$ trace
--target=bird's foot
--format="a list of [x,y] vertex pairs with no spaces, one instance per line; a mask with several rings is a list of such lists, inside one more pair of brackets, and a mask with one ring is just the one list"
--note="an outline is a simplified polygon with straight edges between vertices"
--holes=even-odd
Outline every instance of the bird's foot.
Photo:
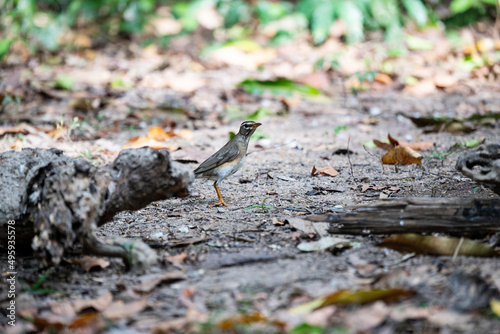
[[213,204],[215,206],[227,206],[225,207],[229,206],[225,201],[221,199],[222,200],[220,200]]

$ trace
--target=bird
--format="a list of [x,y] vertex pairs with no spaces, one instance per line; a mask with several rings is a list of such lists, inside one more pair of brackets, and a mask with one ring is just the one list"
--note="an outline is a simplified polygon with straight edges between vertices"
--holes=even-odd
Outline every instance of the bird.
[[223,199],[219,186],[224,179],[238,171],[244,163],[250,138],[257,128],[263,124],[252,121],[244,121],[240,126],[239,131],[235,136],[220,149],[197,167],[194,172],[196,178],[204,178],[215,181],[213,185],[218,197],[218,201],[213,205],[218,206],[229,206]]

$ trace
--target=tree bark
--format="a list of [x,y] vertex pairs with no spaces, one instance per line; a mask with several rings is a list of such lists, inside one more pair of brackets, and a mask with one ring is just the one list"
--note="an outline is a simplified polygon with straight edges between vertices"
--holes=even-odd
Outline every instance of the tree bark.
[[181,197],[189,194],[189,187],[193,180],[193,174],[187,167],[171,160],[169,153],[165,150],[158,151],[148,148],[123,150],[111,164],[101,167],[94,167],[86,160],[68,158],[61,150],[24,149],[20,152],[10,151],[0,154],[0,182],[2,189],[0,196],[0,238],[5,246],[7,222],[14,220],[16,232],[16,250],[32,249],[43,266],[58,264],[66,250],[72,249],[79,241],[86,251],[98,255],[122,257],[127,266],[147,266],[156,261],[156,254],[140,241],[133,242],[122,239],[103,241],[98,239],[94,233],[95,228],[109,221],[117,213],[124,210],[136,210],[145,206],[151,202],[176,196]]
[[484,236],[492,232],[500,231],[500,199],[439,198],[407,198],[405,199],[391,199],[377,202],[366,205],[360,205],[349,208],[349,213],[333,214],[311,216],[306,219],[315,222],[330,222],[330,227],[328,232],[334,234],[352,234],[357,235],[380,234],[415,233],[427,234],[436,233],[444,233],[449,235],[479,237]]

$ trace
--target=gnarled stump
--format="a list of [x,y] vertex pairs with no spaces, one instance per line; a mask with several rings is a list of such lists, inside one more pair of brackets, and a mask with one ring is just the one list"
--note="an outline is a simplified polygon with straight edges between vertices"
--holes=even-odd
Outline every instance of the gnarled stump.
[[111,164],[97,168],[92,166],[85,160],[68,158],[61,150],[24,149],[20,152],[10,151],[0,154],[0,183],[2,187],[0,194],[0,238],[5,246],[7,221],[15,220],[16,250],[29,248],[33,249],[43,265],[58,264],[66,250],[72,248],[76,242],[81,242],[87,252],[99,255],[122,257],[127,266],[146,266],[156,260],[156,254],[140,241],[117,239],[105,242],[97,238],[94,233],[95,228],[109,221],[117,212],[142,208],[151,202],[176,196],[180,197],[188,195],[188,188],[193,180],[193,174],[187,167],[171,160],[169,153],[165,150],[158,151],[149,148],[123,150]]
[[[500,145],[496,144],[491,144],[486,146],[482,145],[474,151],[465,153],[460,156],[457,161],[456,168],[458,170],[475,181],[491,185],[496,193],[500,195]],[[478,170],[474,170],[475,166],[480,167]]]

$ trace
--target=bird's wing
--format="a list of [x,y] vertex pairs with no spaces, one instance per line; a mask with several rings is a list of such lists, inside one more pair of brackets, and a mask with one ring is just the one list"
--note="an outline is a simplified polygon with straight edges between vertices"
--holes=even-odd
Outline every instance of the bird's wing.
[[196,169],[194,171],[195,174],[201,174],[205,172],[223,164],[229,161],[233,160],[237,157],[239,153],[239,149],[238,145],[234,145],[229,142],[227,144],[211,156],[206,160]]

